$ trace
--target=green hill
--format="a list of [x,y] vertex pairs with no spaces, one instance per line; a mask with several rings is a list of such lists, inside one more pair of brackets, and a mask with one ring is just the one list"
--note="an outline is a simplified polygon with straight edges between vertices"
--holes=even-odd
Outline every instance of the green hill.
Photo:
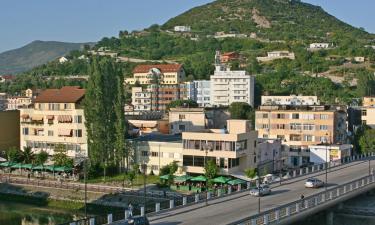
[[83,43],[70,43],[51,41],[34,41],[20,48],[0,53],[0,74],[14,74],[23,72],[53,60],[59,57],[63,56],[73,50],[77,50],[82,49],[85,44]]
[[355,28],[341,21],[324,11],[321,7],[302,2],[298,0],[218,0],[208,4],[194,8],[166,22],[162,27],[164,29],[171,29],[177,25],[190,25],[194,33],[211,34],[222,31],[248,34],[255,33],[259,36],[270,39],[279,39],[283,40],[292,39],[311,39],[315,40],[320,39],[325,39],[327,34],[342,33],[351,34],[357,36],[367,35],[367,33],[361,29]]

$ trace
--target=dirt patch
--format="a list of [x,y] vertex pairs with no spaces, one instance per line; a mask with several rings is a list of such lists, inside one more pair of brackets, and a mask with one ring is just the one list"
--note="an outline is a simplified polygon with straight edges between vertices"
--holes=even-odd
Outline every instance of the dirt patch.
[[260,15],[260,13],[258,9],[254,8],[252,10],[252,17],[253,21],[257,24],[258,27],[265,28],[271,28],[271,22],[265,17]]

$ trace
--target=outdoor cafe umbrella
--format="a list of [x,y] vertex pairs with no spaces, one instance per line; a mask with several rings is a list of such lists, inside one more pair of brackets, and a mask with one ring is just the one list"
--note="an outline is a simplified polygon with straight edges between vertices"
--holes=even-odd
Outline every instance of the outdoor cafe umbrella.
[[228,184],[232,185],[245,184],[246,182],[246,181],[239,179],[236,179],[228,181]]
[[33,165],[31,164],[21,164],[21,168],[26,169],[32,169],[33,167]]
[[205,176],[201,175],[196,177],[195,177],[190,180],[193,181],[203,182],[207,181],[207,178]]
[[60,167],[56,167],[52,168],[55,170],[53,171],[60,172],[68,172],[72,171],[72,168],[71,167],[63,166],[58,166]]
[[12,162],[8,162],[10,161],[6,162],[0,163],[0,166],[3,167],[10,167],[16,164],[17,163]]
[[168,180],[173,178],[175,176],[168,174],[166,175],[160,176],[159,178],[163,180]]
[[36,166],[35,166],[31,169],[36,170],[42,170],[46,168],[42,165],[38,165]]
[[20,169],[22,168],[22,163],[18,163],[14,164],[11,166],[9,167],[13,168]]
[[213,182],[216,183],[220,183],[224,184],[228,182],[230,179],[222,176],[218,177],[217,177],[213,179]]
[[185,182],[192,179],[193,177],[188,175],[184,175],[182,176],[176,177],[174,180],[175,182],[180,183]]

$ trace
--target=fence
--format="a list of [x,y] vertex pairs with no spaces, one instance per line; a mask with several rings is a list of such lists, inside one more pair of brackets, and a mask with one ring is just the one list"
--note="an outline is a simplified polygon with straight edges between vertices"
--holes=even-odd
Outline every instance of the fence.
[[353,192],[366,187],[370,185],[375,183],[375,178],[374,174],[373,174],[336,187],[320,193],[310,196],[301,200],[295,201],[283,206],[275,208],[253,216],[246,218],[230,224],[231,225],[264,225],[280,223],[281,221],[289,219],[293,216],[320,206],[323,204],[330,202],[347,195]]

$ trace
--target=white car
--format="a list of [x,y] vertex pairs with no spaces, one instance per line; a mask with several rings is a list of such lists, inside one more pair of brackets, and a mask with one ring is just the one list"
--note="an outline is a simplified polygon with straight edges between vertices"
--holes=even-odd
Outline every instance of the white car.
[[305,187],[308,188],[318,188],[324,186],[324,182],[316,178],[309,178],[305,183]]
[[255,196],[262,196],[267,195],[271,193],[271,190],[269,186],[267,185],[261,185],[261,186],[250,190],[250,195]]

